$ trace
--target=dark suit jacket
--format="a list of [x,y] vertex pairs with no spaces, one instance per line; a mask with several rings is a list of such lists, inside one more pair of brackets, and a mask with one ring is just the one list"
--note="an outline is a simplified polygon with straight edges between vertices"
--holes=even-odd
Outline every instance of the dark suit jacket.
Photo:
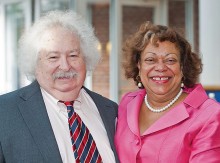
[[[0,96],[0,163],[61,163],[62,161],[58,147],[49,119],[43,99],[40,89],[39,84],[35,81],[30,85],[7,94]],[[117,116],[117,104],[104,97],[93,92],[85,88],[85,89],[94,101],[99,111],[107,132],[109,140],[117,162],[118,160],[116,153],[114,144],[115,124],[115,119]]]

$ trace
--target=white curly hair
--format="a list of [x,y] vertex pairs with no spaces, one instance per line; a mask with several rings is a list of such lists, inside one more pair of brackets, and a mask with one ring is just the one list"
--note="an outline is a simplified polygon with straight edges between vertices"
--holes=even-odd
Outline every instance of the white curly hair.
[[101,56],[98,47],[99,42],[97,38],[94,33],[94,30],[90,24],[85,21],[82,17],[73,11],[69,10],[67,11],[51,11],[47,13],[39,19],[25,32],[24,32],[19,41],[18,55],[19,66],[20,70],[25,73],[25,74],[30,81],[35,80],[35,70],[39,53],[41,49],[41,45],[40,41],[45,31],[49,30],[49,29],[57,26],[68,30],[73,33],[77,34],[80,40],[80,50],[84,57],[86,65],[87,73],[88,74],[93,71],[95,67],[100,60]]

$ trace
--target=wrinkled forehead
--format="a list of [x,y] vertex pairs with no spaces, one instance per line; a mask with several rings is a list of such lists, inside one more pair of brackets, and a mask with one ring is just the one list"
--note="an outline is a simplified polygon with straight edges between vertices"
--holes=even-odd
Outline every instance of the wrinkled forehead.
[[79,50],[80,46],[80,43],[78,35],[76,33],[64,28],[56,27],[55,28],[51,28],[44,31],[39,39],[39,52],[41,49],[60,48],[72,48],[76,49],[77,47]]

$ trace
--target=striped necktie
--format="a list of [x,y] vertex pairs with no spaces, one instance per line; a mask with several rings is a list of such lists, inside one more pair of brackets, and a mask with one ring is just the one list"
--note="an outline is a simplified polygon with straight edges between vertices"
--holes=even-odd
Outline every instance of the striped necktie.
[[68,118],[70,133],[72,143],[72,147],[74,152],[74,156],[76,160],[76,163],[101,163],[102,161],[101,157],[99,153],[94,140],[88,129],[83,122],[79,116],[74,110],[73,105],[73,101],[65,101],[67,102],[62,102],[66,105],[68,113]]

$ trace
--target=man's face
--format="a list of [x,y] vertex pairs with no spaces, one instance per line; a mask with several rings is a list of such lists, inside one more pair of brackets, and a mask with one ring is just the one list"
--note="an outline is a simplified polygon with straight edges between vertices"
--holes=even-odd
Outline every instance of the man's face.
[[44,33],[41,39],[41,48],[38,59],[36,70],[36,78],[42,88],[43,88],[57,99],[61,97],[64,93],[68,93],[73,94],[78,93],[82,86],[84,82],[86,74],[86,67],[84,59],[82,54],[80,51],[80,45],[79,38],[74,34],[65,29],[59,28],[61,27],[57,27],[49,30]]

